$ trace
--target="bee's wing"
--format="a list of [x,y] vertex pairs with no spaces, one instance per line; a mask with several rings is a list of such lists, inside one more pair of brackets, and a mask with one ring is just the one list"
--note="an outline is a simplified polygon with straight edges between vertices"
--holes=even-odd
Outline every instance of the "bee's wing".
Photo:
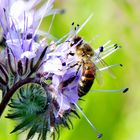
[[96,74],[95,79],[99,85],[103,85],[104,80],[102,72],[101,72],[97,66],[96,67]]
[[98,68],[97,71],[107,71],[112,78],[116,78],[116,77],[113,71],[112,67],[116,66],[120,66],[120,64],[118,64],[108,65],[104,60],[99,57],[98,58],[98,63],[96,64]]

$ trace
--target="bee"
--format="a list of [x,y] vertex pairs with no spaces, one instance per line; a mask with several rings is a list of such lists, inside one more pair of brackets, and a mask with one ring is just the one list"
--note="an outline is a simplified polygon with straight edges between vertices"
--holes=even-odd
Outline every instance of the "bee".
[[87,94],[89,91],[94,81],[96,73],[96,67],[92,60],[93,55],[94,57],[94,52],[92,48],[89,44],[85,43],[83,43],[83,41],[81,37],[77,36],[73,39],[73,43],[72,41],[71,46],[75,45],[76,49],[76,55],[78,56],[78,60],[79,60],[77,64],[78,66],[79,64],[79,67],[76,73],[78,73],[78,72],[81,66],[82,68],[82,72],[78,85],[78,93],[79,97],[81,97]]

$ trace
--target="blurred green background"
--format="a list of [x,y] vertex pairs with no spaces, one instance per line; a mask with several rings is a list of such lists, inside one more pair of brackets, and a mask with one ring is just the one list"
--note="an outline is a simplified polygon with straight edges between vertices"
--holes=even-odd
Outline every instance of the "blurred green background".
[[[82,24],[86,19],[89,15],[93,14],[92,18],[82,30],[79,35],[83,37],[87,42],[97,35],[101,35],[90,44],[96,49],[107,41],[111,39],[113,43],[117,43],[123,47],[114,54],[108,57],[105,61],[109,64],[116,63],[120,63],[124,64],[124,68],[113,68],[113,72],[114,72],[117,78],[113,79],[107,72],[103,72],[103,78],[104,84],[101,86],[96,83],[93,86],[94,89],[116,89],[124,87],[128,87],[130,88],[129,92],[125,94],[119,93],[89,93],[85,98],[84,96],[85,101],[80,103],[84,111],[87,116],[94,124],[98,130],[105,135],[100,139],[105,140],[140,140],[140,93],[139,95],[140,88],[139,84],[140,78],[140,60],[139,62],[140,54],[140,36],[140,0],[97,0],[99,1],[91,0],[56,0],[56,7],[63,8],[67,11],[64,15],[57,15],[53,24],[51,31],[52,34],[58,38],[59,38],[69,32],[71,25],[73,21],[77,24]],[[96,135],[90,126],[80,114],[81,119],[73,119],[74,129],[71,130],[63,129],[62,128],[60,140],[96,140]],[[4,118],[4,114],[0,122],[0,140],[18,140],[25,139],[24,135],[9,134],[15,124],[15,123]],[[50,22],[52,18],[46,18],[43,23],[42,29],[47,30]]]

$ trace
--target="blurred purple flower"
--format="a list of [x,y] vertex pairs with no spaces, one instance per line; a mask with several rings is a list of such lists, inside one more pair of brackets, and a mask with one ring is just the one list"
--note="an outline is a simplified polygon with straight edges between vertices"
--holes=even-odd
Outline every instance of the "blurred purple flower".
[[37,35],[39,23],[42,19],[44,17],[51,14],[55,14],[52,12],[61,12],[57,10],[53,11],[55,10],[52,9],[54,0],[48,0],[48,1],[44,3],[45,4],[38,9],[36,10],[32,9],[39,4],[40,4],[41,0],[37,0],[25,1],[22,0],[14,1],[5,0],[7,1],[0,1],[0,11],[1,17],[0,21],[3,32],[2,34],[6,41],[7,47],[9,47],[14,55],[15,59],[20,60],[24,58],[25,57],[29,59],[31,59],[35,57],[36,56],[36,52],[40,50],[37,49],[41,49],[42,50],[40,43],[37,39],[38,38]]

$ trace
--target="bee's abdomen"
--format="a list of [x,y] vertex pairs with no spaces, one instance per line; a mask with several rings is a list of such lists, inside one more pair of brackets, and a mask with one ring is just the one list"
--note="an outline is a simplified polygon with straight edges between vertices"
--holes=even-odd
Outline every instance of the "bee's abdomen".
[[95,78],[95,74],[96,70],[94,64],[92,63],[85,63],[83,66],[83,70],[81,78],[78,85],[78,93],[79,97],[81,97],[87,94],[91,87],[93,83]]

